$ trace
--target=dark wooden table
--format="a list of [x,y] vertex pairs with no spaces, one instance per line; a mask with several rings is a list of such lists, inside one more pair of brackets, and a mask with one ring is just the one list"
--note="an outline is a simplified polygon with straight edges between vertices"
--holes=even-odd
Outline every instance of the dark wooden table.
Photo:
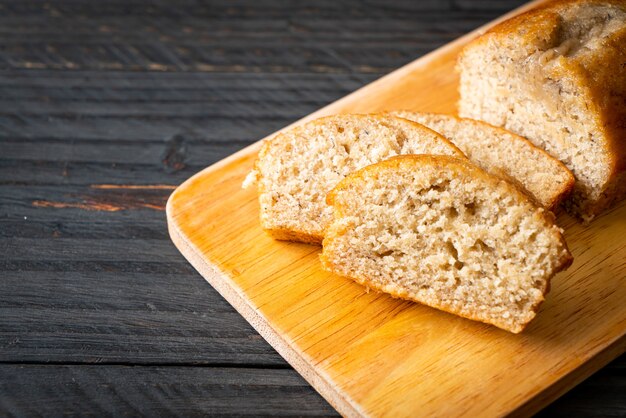
[[[301,2],[252,0],[230,1],[62,1],[14,0],[0,3],[0,416],[119,415],[334,415],[334,410],[198,275],[169,242],[163,208],[171,190],[192,174],[293,121],[519,5],[520,1],[481,0],[340,2],[336,0]],[[543,411],[546,416],[626,416],[626,358],[622,356]]]

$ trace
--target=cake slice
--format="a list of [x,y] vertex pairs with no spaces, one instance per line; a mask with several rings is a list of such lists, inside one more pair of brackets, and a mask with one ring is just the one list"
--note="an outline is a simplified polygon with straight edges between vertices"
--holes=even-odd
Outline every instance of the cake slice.
[[366,286],[401,298],[415,301],[471,319],[491,324],[514,333],[519,333],[533,319],[555,273],[568,267],[572,258],[552,213],[537,205],[526,195],[508,182],[487,173],[466,160],[448,156],[410,155],[396,157],[364,168],[346,177],[328,194],[328,202],[333,206],[334,218],[326,233],[321,260],[324,269],[353,279]]
[[471,161],[486,171],[499,175],[503,174],[517,181],[537,201],[544,207],[554,211],[565,197],[569,194],[574,184],[574,177],[564,164],[522,137],[498,127],[493,126],[484,122],[465,118],[460,118],[450,115],[402,111],[396,111],[391,114],[420,123],[440,133],[460,148]]
[[460,83],[459,115],[482,120],[522,135],[560,160],[573,172],[576,182],[571,197],[564,202],[566,209],[587,222],[626,195],[626,0],[570,0],[549,3],[500,24],[466,46],[459,57]]
[[261,226],[276,239],[289,240],[310,243],[321,243],[326,228],[332,219],[332,211],[326,202],[326,195],[339,181],[352,172],[367,165],[401,154],[443,154],[464,157],[461,151],[441,135],[412,121],[388,115],[336,115],[319,119],[287,130],[264,143],[260,151],[253,170],[244,183],[244,188],[255,182],[259,193]]

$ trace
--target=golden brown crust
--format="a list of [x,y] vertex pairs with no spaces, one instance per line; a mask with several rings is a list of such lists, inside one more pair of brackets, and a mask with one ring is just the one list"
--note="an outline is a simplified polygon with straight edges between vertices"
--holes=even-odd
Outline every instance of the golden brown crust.
[[457,152],[459,156],[464,156],[464,153],[454,144],[442,135],[439,133],[423,125],[413,121],[392,115],[388,113],[368,113],[366,114],[336,114],[322,117],[306,123],[306,124],[299,125],[280,133],[266,140],[259,151],[257,159],[255,161],[255,169],[258,167],[257,162],[264,157],[274,142],[280,141],[284,135],[297,133],[303,130],[304,126],[317,125],[323,125],[337,118],[347,117],[364,120],[370,118],[378,119],[383,123],[387,118],[392,117],[398,119],[410,126],[416,129],[422,130],[437,137]]
[[491,38],[496,37],[505,37],[515,33],[521,36],[521,42],[533,41],[542,36],[539,32],[555,24],[558,20],[558,12],[564,9],[577,5],[611,5],[621,7],[626,7],[626,0],[553,0],[504,21],[496,25],[464,47],[460,54],[464,54],[468,50],[487,41]]
[[[581,215],[585,219],[590,219],[616,201],[626,196],[626,188],[618,184],[626,169],[626,49],[626,26],[602,41],[602,49],[596,50],[592,56],[582,54],[570,57],[554,70],[550,77],[567,79],[578,88],[581,103],[585,104],[594,120],[594,129],[604,133],[603,153],[607,156],[609,173],[601,199],[590,204]],[[489,42],[510,42],[513,38],[516,44],[515,49],[527,55],[537,52],[536,45],[544,42],[548,45],[558,33],[557,29],[562,21],[561,14],[567,9],[580,6],[615,6],[626,12],[626,0],[559,0],[550,2],[500,23],[466,46],[459,55],[459,61],[469,52]]]
[[[365,167],[342,180],[327,196],[327,201],[336,211],[336,217],[342,217],[345,210],[336,198],[339,193],[361,182],[366,181],[366,177],[389,169],[394,170],[407,165],[414,169],[421,164],[428,164],[454,171],[459,175],[468,176],[481,179],[494,187],[501,186],[503,182],[509,193],[517,199],[529,202],[535,206],[540,215],[548,225],[554,225],[555,217],[553,213],[545,210],[530,199],[528,195],[518,189],[513,185],[475,166],[468,161],[454,157],[434,155],[402,155]],[[462,313],[454,309],[448,304],[444,302],[436,303],[426,303],[425,301],[412,298],[407,293],[384,290],[375,282],[364,278],[343,276],[349,278],[369,288],[392,295],[397,298],[418,302],[472,320],[488,323],[517,334],[522,331],[530,321],[515,327],[511,327],[510,323],[493,321],[488,322],[480,318],[474,313]],[[550,289],[550,280],[555,274],[568,268],[573,263],[573,258],[561,233],[554,229],[565,248],[559,261],[559,267],[553,272],[552,276],[546,278],[545,287],[542,291],[545,296]],[[323,253],[320,257],[323,267],[328,270],[335,271],[334,264]],[[322,245],[327,246],[335,237],[327,234]],[[543,298],[530,309],[535,313],[537,312],[543,300]]]
[[545,211],[534,199],[509,180],[493,174],[488,173],[472,163],[468,160],[454,157],[439,155],[421,154],[423,155],[399,155],[378,163],[373,164],[363,168],[353,173],[345,178],[333,189],[327,194],[327,204],[335,206],[335,195],[370,174],[390,169],[396,169],[406,164],[412,164],[429,163],[439,167],[454,170],[460,175],[479,178],[495,187],[501,182],[505,183],[509,193],[520,199],[525,200],[530,202],[548,216],[549,211]]

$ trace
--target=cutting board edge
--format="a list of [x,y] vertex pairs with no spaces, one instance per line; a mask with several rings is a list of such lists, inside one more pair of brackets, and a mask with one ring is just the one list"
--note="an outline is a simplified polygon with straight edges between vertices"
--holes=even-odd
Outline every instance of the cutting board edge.
[[510,410],[506,415],[511,416],[519,416],[528,417],[533,416],[547,406],[562,396],[613,360],[626,352],[626,333],[622,333],[622,335],[615,338],[615,340],[602,349],[580,363],[581,364],[569,372],[562,376],[552,384],[539,391],[525,402],[520,404],[515,408]]
[[[242,315],[263,338],[323,397],[344,417],[361,417],[366,415],[360,408],[358,404],[347,398],[332,386],[330,378],[325,378],[304,358],[272,327],[271,323],[240,294],[238,287],[225,272],[221,271],[217,265],[205,261],[195,246],[180,232],[172,215],[170,203],[176,198],[173,193],[167,204],[166,211],[168,230],[171,240],[184,257],[217,292]],[[195,177],[203,173],[199,172]]]

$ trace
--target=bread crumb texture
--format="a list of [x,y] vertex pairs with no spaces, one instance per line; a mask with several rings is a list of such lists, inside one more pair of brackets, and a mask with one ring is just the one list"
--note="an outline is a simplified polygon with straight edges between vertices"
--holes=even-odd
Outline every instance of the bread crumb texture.
[[332,204],[334,217],[323,242],[322,265],[327,270],[353,279],[362,284],[397,297],[412,300],[468,318],[488,323],[515,333],[522,331],[528,322],[532,320],[549,287],[549,280],[553,275],[571,264],[572,258],[551,213],[536,205],[526,196],[506,181],[486,173],[466,160],[448,156],[413,155],[398,157],[363,168],[344,179],[329,193],[328,202]]
[[425,153],[464,156],[460,150],[441,135],[419,124],[405,119],[387,115],[346,115],[325,117],[290,129],[265,142],[260,151],[253,170],[244,182],[245,187],[256,184],[259,194],[261,224],[274,238],[311,243],[321,243],[325,230],[332,220],[332,209],[326,203],[326,194],[345,177],[360,168],[402,154],[421,154]]
[[520,134],[562,161],[574,174],[576,181],[572,195],[566,202],[566,208],[587,222],[626,194],[626,0],[574,0],[553,2],[502,23],[465,47],[459,58],[460,86],[459,112],[461,116],[482,120]]
[[481,121],[442,114],[401,111],[397,111],[392,114],[420,123],[440,133],[462,150],[470,160],[484,170],[496,175],[504,175],[518,182],[527,193],[547,209],[555,210],[562,200],[570,194],[575,179],[565,165],[523,137]]

